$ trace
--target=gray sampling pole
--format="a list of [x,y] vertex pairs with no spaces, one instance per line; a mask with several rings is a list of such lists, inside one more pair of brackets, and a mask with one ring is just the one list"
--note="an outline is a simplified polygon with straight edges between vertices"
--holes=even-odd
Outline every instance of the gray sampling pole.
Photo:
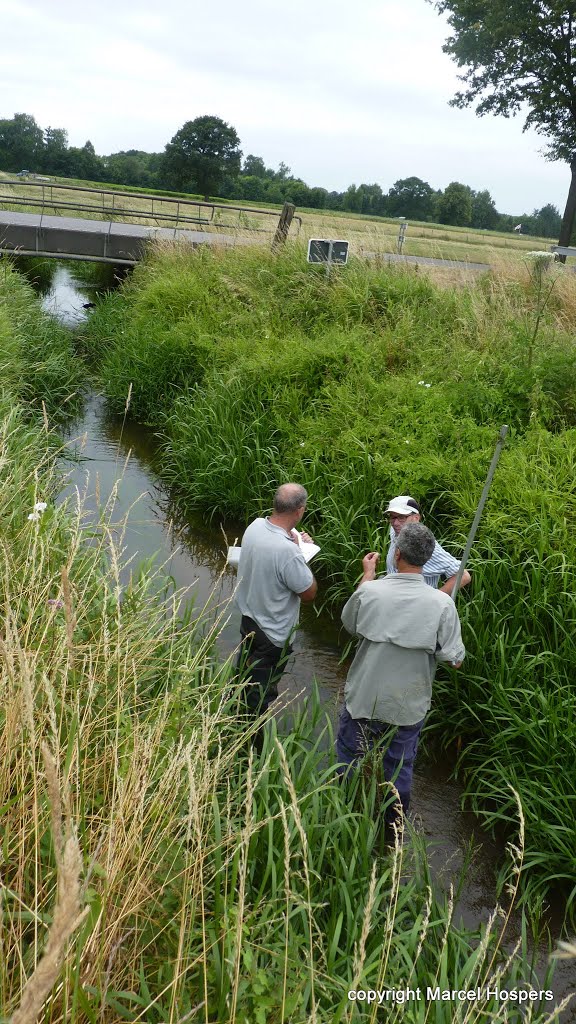
[[451,596],[454,602],[460,588],[462,578],[473,543],[482,513],[499,459],[508,431],[508,425],[502,425],[496,446],[479,503],[475,515],[467,540],[465,548],[452,592]]

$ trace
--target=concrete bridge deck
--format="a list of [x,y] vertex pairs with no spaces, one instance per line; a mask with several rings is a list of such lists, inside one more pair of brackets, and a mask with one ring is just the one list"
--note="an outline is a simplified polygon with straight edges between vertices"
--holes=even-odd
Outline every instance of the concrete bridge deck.
[[204,244],[236,244],[235,236],[178,228],[154,227],[145,225],[40,214],[24,213],[0,210],[0,253],[89,260],[108,263],[132,265],[142,259],[146,245],[152,240],[183,241],[193,246]]

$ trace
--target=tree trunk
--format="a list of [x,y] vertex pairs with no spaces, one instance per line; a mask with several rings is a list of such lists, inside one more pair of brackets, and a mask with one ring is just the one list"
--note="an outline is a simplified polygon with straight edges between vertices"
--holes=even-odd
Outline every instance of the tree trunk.
[[[560,246],[569,246],[571,241],[575,218],[576,218],[576,156],[574,156],[570,162],[571,176],[571,181],[561,226],[558,244]],[[566,259],[565,255],[557,257],[561,263],[565,263]]]

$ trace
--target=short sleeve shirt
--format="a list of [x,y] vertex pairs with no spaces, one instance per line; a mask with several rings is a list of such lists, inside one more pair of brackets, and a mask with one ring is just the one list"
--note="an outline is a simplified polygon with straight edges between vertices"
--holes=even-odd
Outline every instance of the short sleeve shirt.
[[241,612],[254,620],[274,645],[282,647],[297,624],[300,607],[299,595],[312,585],[314,578],[299,547],[290,538],[284,529],[271,523],[266,518],[258,518],[249,525],[242,539],[238,573],[239,582],[236,594],[236,600]]

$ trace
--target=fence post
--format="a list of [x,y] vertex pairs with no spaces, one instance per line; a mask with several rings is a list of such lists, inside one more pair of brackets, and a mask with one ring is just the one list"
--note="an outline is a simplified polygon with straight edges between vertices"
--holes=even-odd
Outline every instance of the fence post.
[[272,244],[273,248],[281,244],[285,244],[290,226],[295,212],[295,205],[287,202],[285,202],[282,209]]

